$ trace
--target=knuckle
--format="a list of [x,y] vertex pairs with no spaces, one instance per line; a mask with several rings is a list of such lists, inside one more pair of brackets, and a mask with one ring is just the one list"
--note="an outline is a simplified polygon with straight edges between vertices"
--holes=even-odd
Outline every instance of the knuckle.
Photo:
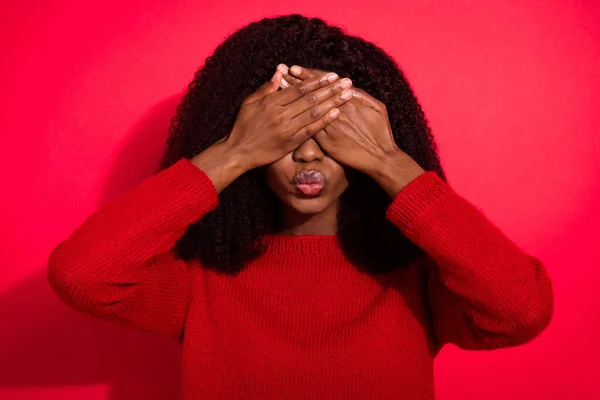
[[312,119],[317,119],[321,114],[320,110],[316,107],[314,107],[310,110],[310,114],[309,114]]
[[308,126],[303,128],[299,131],[299,135],[302,137],[310,136],[312,132],[313,128],[312,130],[311,126]]
[[318,100],[317,96],[313,93],[311,93],[307,95],[307,100],[309,104],[316,104]]
[[284,127],[286,126],[282,127],[278,127],[278,129],[276,129],[277,135],[279,138],[280,141],[281,139],[284,143],[285,142],[289,139],[289,132],[290,134],[288,127]]
[[285,117],[284,113],[280,111],[281,112],[276,112],[272,114],[271,119],[274,123],[279,125],[284,123],[285,119]]
[[299,94],[303,95],[307,93],[308,91],[307,85],[303,83],[301,83],[294,86]]

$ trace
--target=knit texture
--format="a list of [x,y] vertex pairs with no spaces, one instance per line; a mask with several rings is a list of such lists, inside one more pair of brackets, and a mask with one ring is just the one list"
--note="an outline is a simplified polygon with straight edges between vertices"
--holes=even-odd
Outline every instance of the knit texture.
[[175,258],[172,248],[188,227],[219,205],[218,194],[210,178],[184,157],[172,166],[155,174],[87,218],[82,225],[50,252],[47,271],[50,284],[64,302],[84,313],[181,341],[183,349],[181,399],[434,399],[433,360],[443,345],[450,343],[464,349],[487,350],[523,344],[535,338],[549,323],[553,313],[553,289],[543,262],[524,252],[471,204],[431,171],[422,174],[397,193],[385,216],[412,241],[426,251],[426,256],[412,265],[375,278],[362,273],[343,256],[337,235],[267,236],[268,252],[250,263],[237,277],[220,273]]

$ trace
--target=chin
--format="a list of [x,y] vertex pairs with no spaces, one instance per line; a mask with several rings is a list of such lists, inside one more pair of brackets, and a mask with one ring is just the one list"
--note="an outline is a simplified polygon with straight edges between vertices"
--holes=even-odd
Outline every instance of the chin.
[[285,202],[289,207],[300,213],[305,214],[316,214],[321,212],[327,209],[332,203],[331,199],[327,197],[318,197],[305,199],[294,197]]

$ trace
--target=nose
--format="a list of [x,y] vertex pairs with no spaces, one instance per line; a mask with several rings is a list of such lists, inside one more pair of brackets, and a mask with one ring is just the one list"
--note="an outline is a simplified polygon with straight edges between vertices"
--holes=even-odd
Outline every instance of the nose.
[[293,153],[293,157],[294,161],[299,162],[303,162],[307,163],[314,162],[318,162],[322,161],[325,155],[318,144],[314,138],[309,138],[297,148]]

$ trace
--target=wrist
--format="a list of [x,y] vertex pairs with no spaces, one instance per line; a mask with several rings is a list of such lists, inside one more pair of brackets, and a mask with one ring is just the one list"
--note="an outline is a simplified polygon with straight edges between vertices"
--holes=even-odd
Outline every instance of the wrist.
[[399,149],[390,155],[381,159],[379,166],[371,176],[389,194],[391,198],[395,198],[398,193],[411,182],[419,176],[426,172],[416,161]]
[[233,167],[241,172],[240,175],[257,167],[253,164],[248,156],[248,152],[244,151],[244,150],[240,145],[232,143],[229,137],[221,143],[220,142],[221,147],[220,151],[227,155],[228,161]]
[[241,159],[226,140],[223,140],[215,143],[190,160],[196,166],[204,171],[211,180],[219,193],[223,190],[236,179],[247,171],[244,164]]
[[219,154],[221,154],[223,164],[232,169],[241,175],[247,172],[252,169],[248,160],[243,151],[226,139],[223,142],[217,143],[214,145]]

